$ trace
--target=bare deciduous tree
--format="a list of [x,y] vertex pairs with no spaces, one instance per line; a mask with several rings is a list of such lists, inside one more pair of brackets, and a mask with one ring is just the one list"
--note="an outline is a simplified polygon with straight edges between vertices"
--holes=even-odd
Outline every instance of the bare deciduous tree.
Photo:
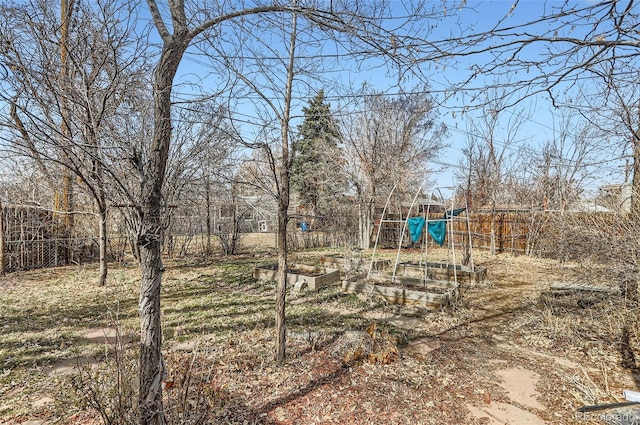
[[[393,33],[385,28],[383,19],[388,11],[381,4],[365,2],[330,2],[325,9],[314,3],[307,5],[299,1],[286,6],[278,3],[242,8],[231,7],[225,3],[219,3],[208,8],[196,4],[197,13],[187,15],[186,2],[169,2],[161,9],[155,0],[147,0],[155,26],[162,39],[162,44],[154,76],[155,126],[148,158],[142,166],[140,207],[143,219],[139,239],[142,277],[140,298],[141,342],[140,398],[143,423],[162,423],[162,404],[160,382],[162,374],[159,298],[161,279],[163,269],[160,252],[160,241],[163,231],[160,218],[162,213],[163,199],[162,186],[165,175],[171,137],[171,97],[174,77],[187,48],[197,36],[206,32],[221,43],[207,43],[209,56],[222,65],[220,75],[226,75],[231,68],[230,59],[246,57],[244,36],[228,43],[226,37],[232,37],[234,32],[227,32],[226,24],[236,22],[242,28],[271,16],[283,13],[309,22],[308,29],[319,28],[336,37],[344,35],[336,47],[343,43],[360,47],[360,58],[387,56],[390,61],[398,65],[406,64],[405,70],[410,69],[415,62],[410,44],[416,27],[410,27],[411,22],[418,22],[429,14],[420,4],[414,13],[403,13],[405,24],[396,25]],[[278,193],[279,251],[279,279],[276,305],[276,359],[284,358],[285,337],[284,318],[284,294],[286,290],[286,230],[288,219],[289,191],[289,125],[294,71],[296,34],[283,19],[274,28],[289,28],[278,41],[289,47],[285,56],[274,50],[274,60],[287,70],[284,92],[278,99],[284,107],[270,108],[278,113],[276,126],[280,129],[280,157],[283,165],[278,172],[281,180]],[[244,77],[248,87],[254,89],[251,83],[255,81],[250,74],[236,68],[236,77]],[[265,78],[273,78],[264,62],[257,67]],[[239,51],[239,55],[227,55],[223,49],[229,46]],[[204,17],[199,24],[186,16]],[[266,103],[273,103],[274,99],[269,96],[261,96]],[[224,27],[226,36],[221,35]]]
[[446,131],[445,126],[437,122],[437,112],[433,100],[427,95],[425,90],[420,90],[420,94],[409,94],[389,97],[379,93],[369,93],[365,95],[359,110],[354,111],[349,118],[343,120],[343,129],[346,157],[344,168],[354,189],[358,206],[360,245],[364,249],[369,248],[373,231],[376,204],[395,186],[403,193],[412,193],[425,182],[428,171],[425,160],[435,158],[443,144],[442,139]]
[[[274,69],[285,70],[284,85],[260,98],[268,104],[276,102],[280,105],[271,109],[277,117],[268,125],[279,130],[278,143],[280,147],[278,158],[272,157],[273,169],[279,177],[278,202],[280,276],[277,293],[276,332],[276,357],[280,361],[285,355],[284,298],[286,287],[286,229],[288,220],[290,155],[289,148],[294,76],[304,73],[298,68],[295,44],[299,41],[295,23],[305,22],[306,43],[322,52],[323,39],[314,35],[318,29],[334,52],[325,57],[316,52],[312,57],[314,65],[328,62],[338,67],[343,65],[342,59],[352,60],[359,66],[369,58],[377,58],[374,66],[386,65],[388,70],[399,69],[404,73],[410,72],[416,62],[413,43],[416,32],[429,32],[424,19],[439,14],[418,3],[413,11],[408,3],[400,18],[395,20],[392,32],[385,21],[391,11],[383,2],[352,2],[334,1],[320,6],[317,2],[266,3],[256,2],[249,5],[225,2],[146,0],[148,9],[160,40],[158,46],[146,46],[156,57],[152,79],[153,103],[153,129],[149,138],[142,138],[142,146],[131,142],[131,151],[117,151],[121,158],[125,158],[138,179],[138,188],[124,187],[138,221],[136,228],[141,275],[139,302],[139,316],[141,329],[139,391],[140,424],[164,424],[161,383],[164,372],[160,315],[160,289],[164,269],[161,253],[161,245],[166,224],[167,195],[165,186],[173,133],[172,108],[174,78],[189,46],[208,39],[202,50],[220,67],[213,67],[212,75],[225,87],[229,81],[229,70],[234,78],[244,77],[245,87],[256,89],[251,85],[262,78],[276,83],[280,75],[272,72],[271,64],[278,64]],[[251,26],[258,28],[261,24],[272,32],[273,40],[262,39],[263,47],[272,52],[271,62],[261,62],[251,70],[244,70],[242,60],[249,60],[244,51],[248,33],[243,30]],[[322,67],[309,67],[305,71],[323,72]],[[135,3],[130,5],[133,19],[137,19]],[[143,117],[143,125],[131,132],[146,131]],[[136,57],[129,48],[124,50],[132,59]],[[239,32],[228,31],[235,22]],[[240,67],[233,68],[232,60],[237,59]],[[46,66],[57,62],[52,60],[40,64]],[[259,32],[252,35],[257,38],[266,36]],[[114,3],[128,8],[129,3]],[[116,23],[103,22],[107,27]],[[142,118],[145,112],[136,111]]]
[[[67,209],[72,205],[72,179],[69,174],[76,176],[83,184],[78,188],[87,190],[94,199],[98,213],[100,257],[100,284],[105,285],[107,274],[107,240],[106,223],[108,206],[108,195],[123,184],[114,176],[113,145],[110,129],[129,93],[139,86],[145,72],[144,61],[140,61],[139,46],[131,43],[135,22],[128,7],[109,2],[99,3],[93,8],[83,3],[63,4],[64,24],[59,26],[55,8],[47,2],[42,1],[15,7],[2,6],[4,24],[0,60],[9,71],[7,78],[3,80],[1,97],[9,109],[0,124],[8,130],[8,148],[14,152],[31,158],[55,188],[56,178],[52,165],[57,164],[63,168],[62,179],[63,212],[69,217],[74,212]],[[124,48],[131,49],[128,56],[124,56]],[[72,222],[68,218],[65,222],[68,229]],[[74,13],[68,12],[65,7],[74,8]],[[63,59],[59,58],[61,48]]]
[[[584,105],[580,88],[586,84],[602,84],[599,92],[589,91],[598,101],[607,100],[598,107],[629,122],[629,117],[636,114],[632,106],[631,115],[623,113],[619,96],[635,84],[640,56],[640,37],[637,28],[640,23],[640,11],[633,0],[603,0],[595,2],[534,2],[514,1],[503,16],[496,18],[495,22],[482,22],[484,30],[461,29],[460,34],[422,44],[422,58],[430,64],[436,61],[456,67],[458,61],[473,61],[469,71],[460,81],[452,82],[451,93],[469,93],[467,108],[482,106],[480,94],[490,88],[501,88],[509,99],[502,107],[508,108],[526,99],[541,95],[548,97],[555,107]],[[637,135],[637,124],[630,128],[624,123],[626,133],[622,137],[631,147],[634,160],[632,184],[632,208],[634,215],[639,216],[640,172],[640,150]],[[498,83],[488,84],[482,82],[483,75],[492,75]],[[459,13],[473,13],[473,5],[466,5]],[[624,101],[629,107],[635,103]],[[612,143],[619,142],[612,137]]]
[[640,221],[640,90],[637,83],[637,62],[633,61],[627,63],[618,60],[615,65],[609,62],[588,68],[589,75],[596,75],[598,84],[594,87],[587,88],[582,84],[584,96],[579,105],[569,103],[568,107],[579,111],[591,125],[599,130],[601,138],[608,142],[602,147],[615,154],[603,155],[607,159],[617,159],[620,155],[614,152],[621,152],[631,159],[631,185],[632,189],[630,206],[630,210],[636,219]]
[[560,211],[564,211],[576,205],[582,194],[587,183],[596,178],[588,176],[593,172],[590,166],[598,158],[600,140],[594,132],[592,127],[583,123],[576,125],[569,116],[562,116],[555,138],[546,142],[543,146],[537,158],[531,158],[529,165],[535,165],[534,186],[538,192],[537,204],[549,209]]
[[509,98],[503,90],[495,89],[486,93],[483,102],[484,106],[479,114],[469,119],[468,139],[467,146],[463,151],[465,157],[461,169],[469,173],[464,178],[468,185],[467,192],[471,195],[473,207],[489,208],[491,213],[490,248],[492,254],[496,254],[496,210],[498,206],[507,206],[513,202],[514,196],[509,192],[507,182],[515,169],[517,164],[517,151],[516,138],[521,125],[526,121],[527,117],[522,110],[505,110],[504,104],[509,102]]

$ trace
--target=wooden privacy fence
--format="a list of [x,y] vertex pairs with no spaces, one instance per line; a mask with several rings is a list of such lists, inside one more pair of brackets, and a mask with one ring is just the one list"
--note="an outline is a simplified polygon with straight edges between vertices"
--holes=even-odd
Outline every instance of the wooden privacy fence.
[[[571,257],[582,258],[615,243],[616,238],[626,237],[635,226],[630,216],[613,212],[549,211],[513,211],[503,212],[499,211],[494,214],[490,212],[472,213],[469,217],[473,246],[480,249],[491,249],[492,233],[496,252],[505,252],[566,259]],[[467,231],[466,223],[459,222],[454,225],[454,234],[459,244]]]
[[[629,245],[625,241],[633,226],[628,217],[613,213],[526,211],[472,212],[468,217],[468,226],[466,212],[448,222],[447,239],[452,231],[455,245],[461,247],[468,244],[469,234],[474,248],[488,250],[494,244],[496,252],[507,252],[530,255],[564,258],[583,257],[589,253],[595,252],[607,242],[621,244],[622,248]],[[85,234],[65,234],[61,217],[48,210],[31,207],[0,206],[0,269],[5,272],[52,267],[98,261],[98,244],[95,217],[89,215],[86,222],[78,221],[75,226]],[[292,249],[303,249],[321,246],[355,246],[357,242],[355,232],[342,231],[302,232],[293,225],[287,236]],[[209,240],[200,228],[192,226],[176,233],[169,230],[165,238],[164,255],[175,256],[196,255],[206,253]],[[109,235],[109,261],[122,261],[132,248],[131,238],[115,232]],[[273,248],[275,239],[271,233],[242,234],[242,245],[244,249]],[[379,246],[397,248],[403,221],[383,224]],[[407,231],[403,239],[403,246],[417,246],[424,242],[426,231],[418,243],[412,244]],[[215,251],[218,247],[218,240],[213,234],[211,240]],[[432,215],[430,219],[442,218],[442,213]],[[428,243],[435,244],[429,236]]]
[[[479,249],[490,250],[493,242],[496,252],[510,252],[522,254],[532,254],[540,249],[540,243],[549,218],[554,213],[546,212],[533,212],[519,211],[517,212],[497,212],[493,214],[489,212],[473,213],[469,214],[469,227],[473,247]],[[468,233],[466,221],[457,221],[453,223],[454,236],[457,243],[462,243],[462,238],[466,238]]]
[[[522,254],[538,254],[542,248],[541,243],[548,224],[556,213],[537,211],[518,211],[514,212],[473,212],[467,218],[463,213],[458,217],[447,222],[447,226],[451,226],[455,245],[460,246],[467,244],[470,235],[473,248],[487,250],[491,249],[492,239],[495,246],[496,252],[512,252]],[[399,234],[404,223],[385,223],[382,228],[380,244],[385,247],[397,247]],[[442,218],[442,213],[430,214],[429,220],[436,220]],[[403,245],[411,245],[411,239],[405,233]],[[422,239],[413,245],[421,244],[428,233],[424,231],[422,235]],[[429,236],[426,241],[430,244],[436,244]],[[449,238],[451,229],[447,228],[447,238]]]

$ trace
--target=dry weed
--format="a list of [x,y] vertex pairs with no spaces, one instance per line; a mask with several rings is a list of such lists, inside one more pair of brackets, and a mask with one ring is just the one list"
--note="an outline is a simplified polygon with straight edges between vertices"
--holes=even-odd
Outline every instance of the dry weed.
[[116,331],[115,340],[111,343],[105,343],[104,359],[96,363],[78,362],[75,372],[67,377],[63,377],[57,397],[58,403],[62,405],[73,406],[80,411],[93,411],[97,413],[105,424],[135,424],[139,422],[139,411],[136,403],[138,387],[138,353],[128,342],[129,338],[125,337],[125,333],[117,318],[109,313],[111,320],[111,327]]
[[386,330],[380,331],[374,323],[367,328],[362,340],[358,346],[353,350],[347,352],[344,357],[344,362],[349,364],[364,361],[374,364],[389,364],[395,362],[400,358],[396,339],[391,337]]
[[594,405],[602,403],[608,400],[615,400],[609,389],[607,370],[603,363],[597,372],[593,371],[591,373],[581,366],[580,374],[574,374],[566,379],[573,383],[573,387],[570,391],[573,396],[580,404],[589,405]]
[[214,412],[222,408],[230,401],[231,397],[227,389],[215,384],[213,374],[214,366],[208,362],[205,355],[198,350],[191,353],[172,352],[167,356],[166,361],[169,370],[167,375],[169,380],[165,382],[164,402],[165,412],[165,418],[168,424],[179,424],[183,425],[208,423]]

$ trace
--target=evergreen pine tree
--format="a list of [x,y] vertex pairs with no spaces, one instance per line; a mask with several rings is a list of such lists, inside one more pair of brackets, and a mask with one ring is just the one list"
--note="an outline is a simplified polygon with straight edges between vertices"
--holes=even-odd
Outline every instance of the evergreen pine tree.
[[330,104],[326,103],[324,92],[322,88],[303,110],[304,116],[304,121],[299,127],[299,139],[293,144],[294,154],[291,169],[291,185],[298,195],[301,203],[310,211],[316,214],[323,197],[332,195],[336,174],[336,167],[330,165],[335,162],[340,136],[337,124],[330,110]]

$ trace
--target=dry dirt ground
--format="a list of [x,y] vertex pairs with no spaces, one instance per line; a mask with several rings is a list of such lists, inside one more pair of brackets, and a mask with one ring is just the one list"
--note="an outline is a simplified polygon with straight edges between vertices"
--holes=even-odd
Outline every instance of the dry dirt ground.
[[[250,327],[231,324],[225,332],[203,325],[198,333],[175,326],[165,338],[166,360],[169,369],[165,405],[174,420],[181,414],[183,423],[296,424],[535,424],[640,423],[640,410],[605,410],[582,414],[576,411],[582,406],[623,401],[622,389],[640,391],[638,308],[616,294],[580,292],[558,296],[548,293],[551,282],[584,283],[589,269],[583,265],[504,254],[495,256],[476,254],[476,263],[489,269],[486,282],[462,288],[459,300],[451,307],[438,312],[392,305],[380,300],[341,294],[337,288],[324,289],[315,294],[290,294],[288,311],[291,322],[305,324],[289,330],[286,362],[279,366],[272,362],[273,337],[269,318],[256,320]],[[51,388],[67,385],[64,377],[75,374],[72,358],[35,366],[37,378],[23,378],[31,390],[19,398],[31,408],[12,410],[10,405],[23,391],[20,382],[4,380],[0,386],[0,424],[100,423],[96,410],[75,406]],[[189,292],[192,298],[219,294],[238,295],[240,307],[231,314],[258,318],[262,313],[258,305],[272,306],[273,288],[269,286],[228,284],[223,278],[209,289]],[[92,322],[79,329],[76,339],[113,349],[116,338],[115,330]],[[197,281],[220,272],[220,265],[169,268],[165,278]],[[8,278],[0,282],[0,291],[12,291],[19,284],[34,285],[27,272],[24,279]],[[314,252],[297,255],[297,261],[314,264],[322,253]],[[196,417],[208,405],[209,416]],[[162,300],[165,306],[171,305],[171,295]],[[109,369],[94,368],[98,373],[109,374]],[[200,320],[216,320],[214,315]],[[9,329],[6,316],[2,325]],[[7,376],[12,369],[2,369]]]

